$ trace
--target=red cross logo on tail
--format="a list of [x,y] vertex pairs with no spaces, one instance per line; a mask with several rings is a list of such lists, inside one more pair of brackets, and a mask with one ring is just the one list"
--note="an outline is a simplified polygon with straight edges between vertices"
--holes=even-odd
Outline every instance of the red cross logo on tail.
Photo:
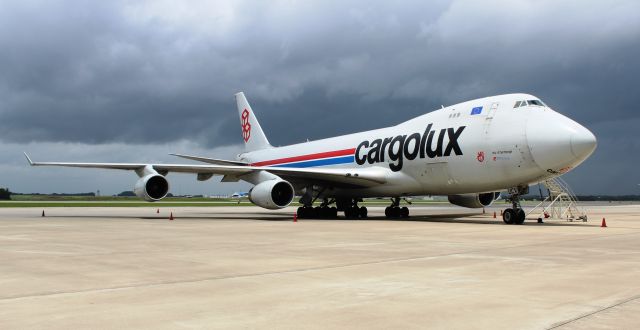
[[249,121],[250,115],[248,110],[244,109],[241,116],[241,122],[243,138],[246,144],[250,138],[251,129],[251,125]]

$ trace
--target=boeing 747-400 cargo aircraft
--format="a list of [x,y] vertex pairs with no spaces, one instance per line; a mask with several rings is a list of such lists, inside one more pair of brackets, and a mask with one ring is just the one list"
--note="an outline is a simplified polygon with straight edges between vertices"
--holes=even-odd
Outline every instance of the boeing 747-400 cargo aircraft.
[[[169,193],[169,184],[165,176],[170,172],[195,173],[199,181],[205,181],[216,175],[223,175],[222,182],[245,181],[255,185],[248,194],[251,202],[266,209],[279,209],[289,206],[296,195],[300,196],[299,217],[336,217],[339,210],[348,218],[367,218],[367,208],[357,204],[365,197],[391,197],[391,204],[384,213],[390,218],[409,217],[409,209],[399,205],[403,197],[419,195],[448,195],[450,203],[464,207],[479,208],[490,205],[506,189],[513,206],[502,213],[506,224],[522,224],[526,217],[520,206],[519,196],[528,192],[528,186],[568,172],[589,157],[596,147],[596,138],[588,129],[548,107],[537,97],[526,94],[511,94],[482,98],[457,104],[430,112],[394,126],[358,133],[275,148],[270,144],[243,92],[235,95],[245,149],[235,160],[223,160],[206,157],[174,154],[203,164],[90,163],[34,162],[25,154],[31,166],[56,166],[132,170],[140,177],[133,190],[139,197],[149,201],[159,201]],[[320,205],[312,207],[318,200]]]

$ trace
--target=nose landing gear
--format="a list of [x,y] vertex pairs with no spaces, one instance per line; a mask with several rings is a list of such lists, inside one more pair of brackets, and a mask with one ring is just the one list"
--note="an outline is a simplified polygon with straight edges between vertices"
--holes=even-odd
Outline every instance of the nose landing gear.
[[519,186],[508,190],[509,194],[508,200],[510,200],[512,204],[512,208],[506,209],[503,213],[503,222],[506,224],[523,224],[525,220],[525,213],[521,206],[519,199],[520,195],[528,194],[528,186]]
[[504,223],[509,224],[523,224],[525,219],[525,212],[520,208],[513,208],[515,209],[507,208],[503,213],[503,219]]

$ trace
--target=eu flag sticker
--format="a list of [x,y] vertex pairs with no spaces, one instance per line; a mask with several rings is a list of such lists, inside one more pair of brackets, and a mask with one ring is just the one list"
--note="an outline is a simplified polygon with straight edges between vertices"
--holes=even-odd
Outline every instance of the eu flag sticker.
[[479,107],[474,107],[471,111],[471,115],[477,115],[482,113],[482,111],[483,107],[481,106]]

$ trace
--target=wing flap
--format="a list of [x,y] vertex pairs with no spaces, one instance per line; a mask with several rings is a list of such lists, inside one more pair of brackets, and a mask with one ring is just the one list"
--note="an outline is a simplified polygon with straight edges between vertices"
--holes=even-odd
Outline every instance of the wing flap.
[[230,165],[245,166],[249,165],[249,164],[245,162],[225,160],[219,159],[210,158],[198,156],[187,155],[171,153],[169,155],[205,163],[219,165]]

